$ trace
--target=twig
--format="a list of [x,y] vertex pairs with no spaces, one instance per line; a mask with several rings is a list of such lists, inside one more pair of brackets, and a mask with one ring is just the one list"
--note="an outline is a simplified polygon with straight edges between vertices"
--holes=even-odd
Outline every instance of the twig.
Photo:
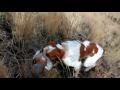
[[16,77],[16,79],[19,75],[20,77],[20,72]]
[[[20,69],[20,64],[19,64],[19,61],[16,59],[16,57],[15,58],[13,57],[13,59],[15,59],[17,61],[18,67],[20,72],[20,77],[21,77],[21,73],[22,73],[21,69]],[[14,55],[15,56],[15,55]]]
[[63,68],[64,69],[66,68],[64,67],[61,59],[57,56],[59,60],[60,61]]

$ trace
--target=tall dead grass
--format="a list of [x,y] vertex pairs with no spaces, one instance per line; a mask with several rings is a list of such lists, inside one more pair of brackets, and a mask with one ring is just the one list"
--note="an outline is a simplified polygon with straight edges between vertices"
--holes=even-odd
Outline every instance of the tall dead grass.
[[4,61],[2,60],[0,60],[0,78],[10,78],[10,74],[8,70],[8,69],[4,63]]
[[[7,40],[5,34],[1,34],[2,43],[0,43],[1,47],[0,49],[0,53],[2,53],[2,57],[7,63],[8,67],[11,68],[10,72],[15,74],[10,75],[13,77],[32,77],[32,69],[31,60],[34,53],[34,49],[39,49],[43,47],[51,40],[52,40],[58,43],[65,40],[70,39],[68,40],[74,39],[78,39],[82,38],[78,34],[82,34],[85,36],[93,42],[95,42],[99,44],[107,50],[106,52],[107,52],[104,57],[105,61],[110,63],[115,63],[119,61],[120,55],[119,57],[120,48],[119,46],[120,42],[120,36],[119,38],[120,31],[119,18],[120,13],[114,12],[115,13],[103,12],[5,12],[0,15],[4,15],[6,18],[11,27],[13,37],[11,40]],[[96,74],[93,75],[93,72],[88,74],[90,77],[94,77],[96,75],[98,76],[95,77],[101,77],[98,75]],[[99,71],[98,68],[95,72]],[[101,76],[104,77],[108,77],[106,76]],[[104,72],[104,68],[102,68],[103,70]]]

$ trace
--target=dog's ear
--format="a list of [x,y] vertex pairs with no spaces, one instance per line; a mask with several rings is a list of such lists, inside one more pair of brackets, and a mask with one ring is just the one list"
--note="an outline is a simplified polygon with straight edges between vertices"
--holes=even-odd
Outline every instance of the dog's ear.
[[48,44],[49,45],[53,45],[51,46],[56,47],[56,43],[52,41],[51,40]]

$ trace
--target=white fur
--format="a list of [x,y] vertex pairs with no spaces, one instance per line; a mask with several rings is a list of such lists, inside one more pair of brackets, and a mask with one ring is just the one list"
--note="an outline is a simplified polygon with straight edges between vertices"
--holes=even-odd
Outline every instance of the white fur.
[[47,63],[45,67],[47,70],[51,70],[53,66],[53,63],[48,59],[47,58]]
[[38,50],[33,57],[33,59],[38,55],[40,54],[40,50]]
[[94,50],[92,52],[94,55]]
[[80,46],[81,46],[80,42],[76,41],[68,41],[61,43],[64,44],[66,52],[65,50],[65,57],[62,59],[64,63],[68,66],[74,67],[74,68],[76,71],[80,69],[81,65],[81,61],[79,61],[80,53]]
[[44,58],[46,58],[47,62],[46,67],[45,65],[45,69],[50,70],[52,69],[53,65],[52,61],[50,61],[50,59],[46,56],[46,52],[44,52],[42,53]]
[[45,61],[46,60],[45,57],[41,56],[43,57],[41,59]]
[[84,51],[86,51],[86,48],[84,48]]
[[88,47],[90,43],[90,41],[86,40],[84,42],[80,42],[86,47]]
[[59,44],[55,45],[58,47],[56,48],[63,49],[63,47]]
[[45,46],[44,50],[47,54],[48,53],[55,49],[55,47],[53,47],[50,45],[46,47]]
[[85,63],[84,61],[83,66],[87,67],[86,68],[85,71],[88,71],[95,66],[96,66],[96,62],[101,58],[103,54],[103,50],[102,47],[101,47],[97,44],[96,43],[98,50],[98,51],[94,56],[90,57],[90,56],[86,58]]

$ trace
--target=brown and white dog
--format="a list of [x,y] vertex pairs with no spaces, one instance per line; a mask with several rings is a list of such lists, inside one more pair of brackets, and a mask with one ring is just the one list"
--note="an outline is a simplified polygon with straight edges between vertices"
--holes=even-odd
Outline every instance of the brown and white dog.
[[[46,69],[50,70],[51,69],[53,64],[50,63],[51,60],[54,60],[58,58],[58,59],[63,61],[65,65],[69,66],[74,67],[75,72],[76,71],[74,75],[76,77],[78,76],[80,69],[82,65],[83,65],[85,68],[86,66],[85,71],[89,71],[92,68],[96,66],[96,62],[102,57],[104,51],[102,47],[99,45],[95,43],[93,43],[87,40],[80,40],[82,41],[77,40],[73,40],[71,41],[67,41],[60,43],[62,44],[57,44],[54,42],[50,41],[47,46],[42,49],[42,58],[47,60],[47,62]],[[86,60],[82,63],[81,60],[84,59]]]
[[51,69],[53,65],[51,61],[43,56],[43,52],[39,50],[37,50],[33,57],[33,60],[32,58],[33,61],[32,60],[34,70],[34,73],[38,78],[42,72],[43,72],[46,67],[47,70],[51,70]]

